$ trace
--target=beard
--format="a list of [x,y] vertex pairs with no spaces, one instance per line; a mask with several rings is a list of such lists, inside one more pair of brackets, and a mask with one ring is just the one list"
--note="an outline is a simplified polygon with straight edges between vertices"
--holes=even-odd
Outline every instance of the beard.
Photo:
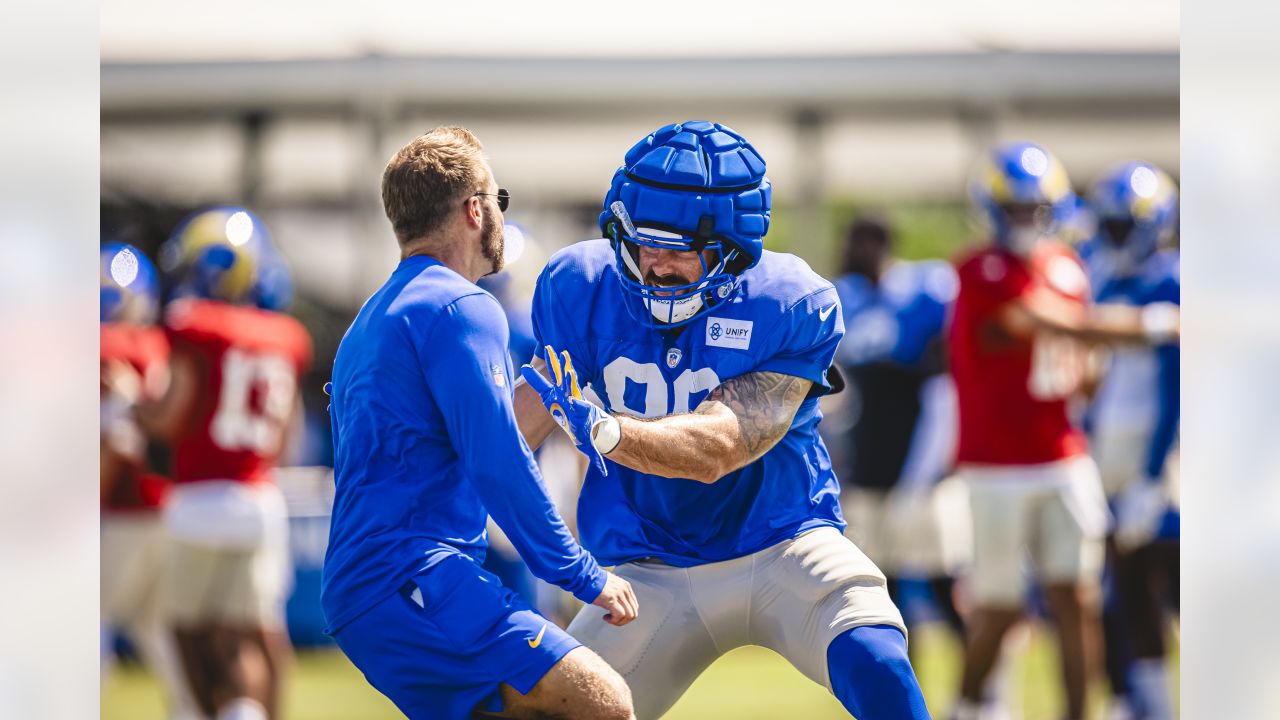
[[492,273],[500,272],[504,266],[505,241],[503,224],[499,223],[496,217],[496,213],[491,213],[485,208],[481,240],[481,250],[483,257],[492,263]]

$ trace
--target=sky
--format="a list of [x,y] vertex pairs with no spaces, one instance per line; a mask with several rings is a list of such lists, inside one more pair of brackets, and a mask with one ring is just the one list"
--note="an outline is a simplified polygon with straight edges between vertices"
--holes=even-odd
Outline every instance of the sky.
[[1178,47],[1180,16],[1177,0],[1081,1],[1069,3],[1041,3],[998,0],[868,2],[864,1],[790,0],[785,2],[623,3],[576,0],[553,2],[493,0],[477,3],[303,0],[223,0],[217,3],[145,0],[103,0],[100,7],[101,55],[104,62],[146,62],[338,58],[372,54],[428,56],[698,57],[968,52],[994,50],[1103,51],[1172,51]]

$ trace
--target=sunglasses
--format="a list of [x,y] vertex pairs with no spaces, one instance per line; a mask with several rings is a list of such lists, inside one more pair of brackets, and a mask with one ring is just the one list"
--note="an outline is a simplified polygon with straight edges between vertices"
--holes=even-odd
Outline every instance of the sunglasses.
[[505,212],[508,208],[511,196],[507,190],[500,187],[496,193],[475,192],[473,196],[493,196],[497,198],[497,201],[500,211]]

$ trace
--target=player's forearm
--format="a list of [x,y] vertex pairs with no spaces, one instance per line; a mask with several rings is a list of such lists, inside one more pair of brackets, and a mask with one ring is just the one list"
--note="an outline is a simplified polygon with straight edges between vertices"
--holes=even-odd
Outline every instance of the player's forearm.
[[763,456],[786,434],[812,383],[806,379],[773,372],[762,371],[749,373],[726,381],[715,388],[693,413],[669,416],[650,421],[618,417],[621,434],[619,445],[607,455],[610,459],[633,469],[666,477],[687,478],[710,484]]
[[618,446],[607,455],[610,460],[640,472],[672,478],[684,478],[710,484],[736,469],[746,465],[751,460],[739,432],[737,420],[728,409],[721,405],[714,409],[648,420],[626,416],[617,416],[621,437]]
[[185,431],[196,403],[200,381],[195,361],[188,352],[179,352],[175,350],[170,367],[170,382],[163,396],[155,401],[142,403],[134,407],[134,417],[148,436],[170,444]]
[[1143,344],[1151,342],[1139,309],[1127,306],[1111,305],[1094,306],[1086,315],[1084,321],[1074,330],[1074,334],[1083,341],[1101,344],[1113,343],[1128,344]]
[[[533,574],[540,579],[567,591],[584,602],[591,602],[603,587],[604,574],[592,556],[581,547],[568,530],[541,480],[534,459],[513,444],[491,448],[491,452],[479,453],[469,459],[472,483],[490,515],[507,536]],[[514,454],[523,460],[513,465],[508,459]]]
[[[592,556],[575,541],[561,519],[551,511],[543,510],[534,514],[534,521],[542,525],[536,527],[517,519],[519,515],[509,513],[500,520],[495,516],[495,521],[507,535],[530,571],[534,576],[569,593],[585,603],[593,601],[603,587],[605,579],[604,571]],[[553,515],[551,524],[547,523],[547,515]]]
[[[518,428],[531,450],[536,450],[556,428],[556,424],[536,392],[520,377],[515,384],[513,405]],[[535,359],[534,364],[535,368],[545,367],[545,362]]]
[[1176,340],[1178,336],[1178,323],[1177,310],[1166,304],[1154,308],[1150,306],[1139,308],[1123,305],[1100,305],[1085,309],[1049,297],[1039,296],[1032,302],[1010,304],[1001,317],[1001,323],[1008,332],[1025,337],[1044,331],[1067,336],[1090,344],[1146,344]]

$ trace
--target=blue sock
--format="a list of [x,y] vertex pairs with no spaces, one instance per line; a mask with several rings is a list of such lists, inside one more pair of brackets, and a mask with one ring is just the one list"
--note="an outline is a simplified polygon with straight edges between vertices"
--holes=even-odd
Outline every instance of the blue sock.
[[923,695],[908,658],[906,640],[901,630],[889,625],[859,626],[841,634],[828,646],[827,659],[832,689],[837,698],[852,715],[860,720],[929,720],[929,715]]

